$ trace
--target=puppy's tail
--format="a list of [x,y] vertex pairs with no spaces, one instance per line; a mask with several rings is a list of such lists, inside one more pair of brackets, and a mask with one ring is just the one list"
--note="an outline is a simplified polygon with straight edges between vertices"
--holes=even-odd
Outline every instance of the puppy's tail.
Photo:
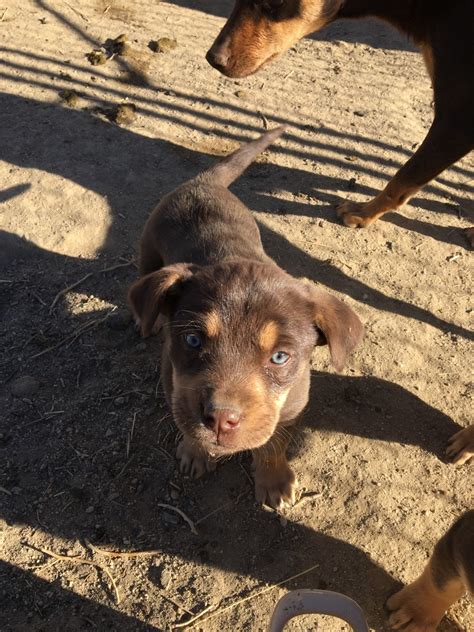
[[199,179],[203,179],[207,182],[212,182],[227,187],[242,174],[245,170],[255,159],[258,154],[262,152],[279,137],[282,135],[287,126],[280,126],[265,133],[257,139],[247,143],[212,167],[207,170],[200,175]]

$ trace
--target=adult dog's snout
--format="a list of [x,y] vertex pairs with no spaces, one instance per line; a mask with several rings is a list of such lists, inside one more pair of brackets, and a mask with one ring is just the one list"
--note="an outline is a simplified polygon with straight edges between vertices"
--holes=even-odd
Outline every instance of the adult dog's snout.
[[224,44],[220,44],[218,45],[214,44],[211,48],[206,55],[206,59],[208,63],[219,71],[225,74],[229,63],[230,57],[230,51],[228,47]]

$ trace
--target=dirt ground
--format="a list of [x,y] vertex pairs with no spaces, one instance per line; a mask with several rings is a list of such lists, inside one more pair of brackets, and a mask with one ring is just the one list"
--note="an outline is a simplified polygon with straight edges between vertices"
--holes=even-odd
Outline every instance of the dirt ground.
[[[445,440],[458,429],[472,423],[472,260],[461,230],[473,223],[473,155],[443,174],[399,213],[390,214],[367,230],[350,230],[337,223],[334,207],[344,198],[363,199],[379,190],[423,138],[432,119],[431,88],[421,59],[406,39],[378,22],[343,23],[300,43],[283,58],[250,79],[236,81],[221,77],[203,58],[233,4],[228,0],[157,2],[141,0],[0,0],[1,73],[0,136],[1,389],[0,400],[0,630],[15,632],[170,630],[212,605],[193,628],[213,632],[224,630],[264,631],[276,600],[290,588],[328,588],[348,594],[362,605],[372,630],[387,629],[383,603],[399,583],[415,579],[439,537],[462,511],[473,506],[472,464],[456,468],[444,461]],[[159,340],[141,340],[130,322],[124,294],[137,273],[132,260],[147,215],[158,198],[264,128],[286,122],[290,130],[232,188],[254,212],[269,254],[294,275],[307,276],[344,297],[366,323],[366,338],[341,376],[331,369],[326,348],[315,349],[311,398],[292,451],[292,462],[304,492],[299,502],[282,516],[255,506],[248,455],[231,459],[203,480],[192,481],[178,474],[174,454],[177,436],[159,387]],[[440,630],[474,630],[474,608],[466,597],[451,609]],[[92,65],[85,55],[124,32],[131,46],[102,65]],[[288,630],[346,630],[338,621],[307,617]],[[126,102],[136,105],[134,121],[119,125],[107,119],[109,108]],[[152,52],[149,43],[163,37],[177,40],[163,52]],[[197,535],[179,514],[162,504],[179,509],[194,522]],[[61,561],[44,551],[79,559]],[[260,591],[305,573],[258,596]]]

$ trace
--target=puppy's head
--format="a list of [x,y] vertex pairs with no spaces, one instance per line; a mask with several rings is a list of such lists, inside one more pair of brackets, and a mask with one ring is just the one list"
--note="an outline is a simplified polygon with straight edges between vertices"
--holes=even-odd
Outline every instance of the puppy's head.
[[298,386],[305,381],[314,344],[329,344],[333,364],[340,370],[362,335],[362,326],[356,315],[343,303],[334,297],[286,274],[274,264],[238,261],[202,268],[179,264],[166,267],[139,279],[130,289],[129,298],[134,314],[141,324],[143,336],[150,334],[158,317],[166,316],[164,329],[172,372],[172,391],[170,395],[175,420],[180,429],[213,455],[218,456],[261,446],[271,437],[282,414],[296,408],[292,398],[300,398],[298,413],[307,401],[307,390],[302,394]]
[[321,28],[333,18],[342,3],[342,0],[236,0],[233,12],[206,56],[209,63],[225,75],[232,77],[245,77],[257,71],[264,65],[278,57],[304,36]]

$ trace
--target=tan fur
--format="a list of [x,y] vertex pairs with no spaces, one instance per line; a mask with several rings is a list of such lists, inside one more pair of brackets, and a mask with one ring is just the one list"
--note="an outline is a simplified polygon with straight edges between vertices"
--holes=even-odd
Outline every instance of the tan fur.
[[391,613],[389,619],[391,627],[395,629],[402,629],[409,632],[434,632],[447,609],[466,592],[471,592],[474,587],[474,509],[461,515],[437,543],[428,564],[419,578],[389,598],[386,605]]
[[270,353],[274,348],[278,340],[279,332],[279,328],[277,323],[273,321],[268,321],[262,328],[259,334],[259,345],[264,352]]
[[205,332],[209,338],[214,338],[218,336],[221,331],[221,321],[218,312],[214,310],[205,316],[204,321],[204,326]]
[[465,589],[460,578],[456,578],[449,581],[441,588],[437,588],[432,578],[432,561],[430,560],[422,575],[416,580],[391,597],[387,602],[387,607],[394,611],[389,618],[389,622],[393,629],[398,629],[408,624],[405,629],[411,632],[435,632],[437,626],[448,608],[464,594]]

